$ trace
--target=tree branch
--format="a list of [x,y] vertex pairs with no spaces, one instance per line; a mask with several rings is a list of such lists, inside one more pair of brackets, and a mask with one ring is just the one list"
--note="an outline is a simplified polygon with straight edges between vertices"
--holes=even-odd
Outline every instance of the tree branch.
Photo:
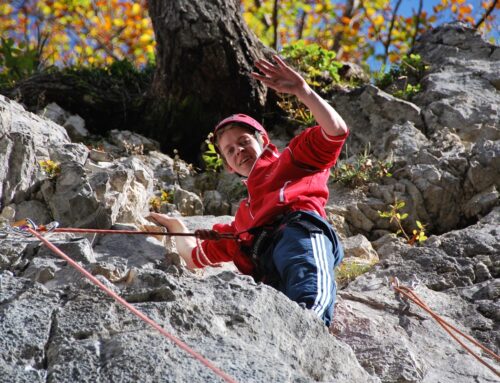
[[305,23],[305,19],[307,15],[306,11],[303,10],[302,15],[301,15],[297,25],[297,40],[298,40],[302,39],[303,31]]
[[373,27],[376,38],[380,39],[380,30],[378,29],[370,15],[368,13],[362,1],[360,3],[360,8],[365,11],[364,12],[367,19],[369,20]]
[[[350,0],[346,3],[342,17],[346,17],[350,19],[351,20],[349,24],[350,25],[352,25],[355,11],[359,9],[360,8],[359,4],[354,4],[355,2],[354,0]],[[333,44],[331,49],[336,52],[339,50],[341,43],[342,38],[344,33],[339,31],[334,34],[333,39]]]
[[411,41],[410,46],[409,53],[413,53],[415,43],[419,28],[423,9],[423,0],[419,0],[419,7],[417,12],[414,17],[416,18],[415,24],[415,28]]
[[278,16],[279,0],[274,0],[272,17],[273,29],[273,47],[277,52],[278,38]]
[[488,9],[483,15],[479,21],[475,24],[474,28],[477,29],[485,22],[487,18],[492,12],[495,8],[499,0],[494,0]]
[[[261,21],[268,30],[271,26],[271,21],[269,18],[268,14],[264,14],[262,18],[261,17]],[[262,2],[259,0],[254,0],[254,4],[257,9],[262,7]]]
[[395,21],[399,7],[402,1],[403,0],[398,0],[395,7],[394,11],[392,15],[391,22],[388,30],[386,42],[384,44],[384,52],[383,63],[385,64],[387,60],[389,52],[389,48],[391,43],[391,34],[394,27]]

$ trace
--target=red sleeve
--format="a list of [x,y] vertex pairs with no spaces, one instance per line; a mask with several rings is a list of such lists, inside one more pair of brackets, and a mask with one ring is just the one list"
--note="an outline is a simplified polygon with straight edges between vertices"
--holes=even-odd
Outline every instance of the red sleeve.
[[288,147],[291,151],[294,162],[302,166],[310,167],[316,169],[327,169],[334,166],[340,154],[344,143],[350,132],[337,136],[331,136],[326,134],[320,126],[315,126],[307,129],[299,135],[292,139]]
[[[237,253],[239,249],[237,241],[229,239],[224,239],[220,240],[206,240],[194,248],[193,249],[191,254],[193,262],[197,268],[201,268],[208,266],[214,266],[222,262],[228,262],[233,260],[232,255]],[[234,222],[231,224],[215,224],[211,229],[221,233],[235,233]]]

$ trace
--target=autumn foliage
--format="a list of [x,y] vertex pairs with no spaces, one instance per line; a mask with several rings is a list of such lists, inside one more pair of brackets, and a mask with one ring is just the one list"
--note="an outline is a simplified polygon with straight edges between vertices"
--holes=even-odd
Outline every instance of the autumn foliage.
[[[276,48],[297,40],[305,40],[312,43],[317,43],[324,48],[337,52],[337,59],[353,61],[360,63],[373,57],[383,63],[398,61],[403,55],[410,53],[417,36],[437,23],[448,21],[459,20],[478,28],[488,34],[491,30],[500,8],[500,0],[482,1],[450,0],[436,1],[431,14],[423,8],[423,0],[398,0],[394,1],[376,0],[355,1],[351,0],[339,1],[317,0],[310,1],[242,0],[245,19],[250,26],[265,43]],[[412,14],[408,15],[401,11],[404,5],[413,7]]]
[[[500,0],[473,1],[461,0],[438,0],[430,12],[423,9],[423,0],[370,0],[358,1],[350,0],[338,1],[316,0],[289,1],[269,0],[241,0],[243,15],[250,27],[264,43],[278,49],[289,43],[301,40],[312,43],[337,53],[337,59],[354,61],[360,63],[377,60],[383,64],[397,61],[412,50],[416,37],[430,27],[445,21],[461,20],[487,33],[491,33],[500,8]],[[146,0],[15,0],[0,3],[0,73],[16,69],[16,66],[23,66],[17,77],[49,66],[106,66],[117,60],[127,60],[139,67],[154,61],[155,43],[151,20],[148,15]],[[401,12],[405,3],[413,9],[410,15]]]
[[154,59],[154,36],[151,21],[148,15],[145,0],[131,1],[115,0],[18,0],[11,3],[0,3],[0,24],[2,28],[2,38],[10,37],[25,49],[42,50],[40,64],[44,66],[57,65],[68,66],[107,65],[116,60],[126,59],[140,66]]

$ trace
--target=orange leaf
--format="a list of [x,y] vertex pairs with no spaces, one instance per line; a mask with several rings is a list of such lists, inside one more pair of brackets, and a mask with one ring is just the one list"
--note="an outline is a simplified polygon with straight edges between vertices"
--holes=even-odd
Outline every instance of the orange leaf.
[[346,25],[350,23],[351,19],[349,17],[344,16],[341,18],[341,22]]
[[459,13],[464,14],[471,13],[472,9],[472,6],[470,5],[461,5],[459,9]]

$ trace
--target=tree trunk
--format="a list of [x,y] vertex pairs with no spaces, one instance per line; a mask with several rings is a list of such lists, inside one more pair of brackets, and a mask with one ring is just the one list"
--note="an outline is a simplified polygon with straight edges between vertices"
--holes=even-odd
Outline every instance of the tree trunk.
[[260,120],[266,101],[266,91],[262,85],[250,77],[254,61],[265,54],[266,49],[263,45],[248,28],[240,13],[240,2],[236,0],[177,0],[173,1],[149,0],[149,7],[157,42],[157,66],[151,90],[151,115],[163,114],[163,125],[152,128],[151,135],[162,142],[168,148],[177,148],[187,157],[199,152],[200,144],[211,130],[216,122],[227,115],[239,112],[250,114]]

